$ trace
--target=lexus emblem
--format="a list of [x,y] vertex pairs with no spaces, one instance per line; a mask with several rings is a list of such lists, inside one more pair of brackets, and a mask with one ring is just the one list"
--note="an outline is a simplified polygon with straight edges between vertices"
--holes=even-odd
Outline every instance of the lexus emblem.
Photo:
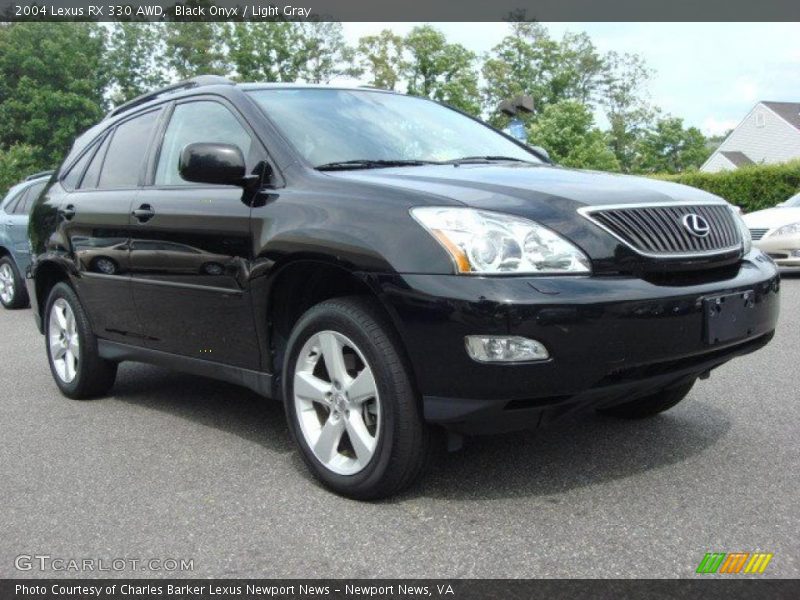
[[683,215],[682,222],[683,226],[693,235],[697,237],[706,237],[710,232],[710,226],[707,220],[703,217],[693,213]]

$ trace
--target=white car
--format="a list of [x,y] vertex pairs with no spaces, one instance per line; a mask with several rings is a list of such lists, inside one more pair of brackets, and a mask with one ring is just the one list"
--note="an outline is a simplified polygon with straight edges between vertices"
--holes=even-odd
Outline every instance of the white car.
[[788,200],[772,208],[754,212],[743,216],[745,223],[750,230],[754,245],[769,255],[779,266],[792,267],[800,267],[800,192]]

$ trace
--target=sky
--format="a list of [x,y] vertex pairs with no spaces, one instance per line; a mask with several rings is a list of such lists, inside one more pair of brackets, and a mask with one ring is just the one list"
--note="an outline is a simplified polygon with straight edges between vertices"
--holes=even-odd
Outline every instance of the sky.
[[[696,126],[707,135],[719,135],[736,126],[757,102],[763,100],[800,102],[800,23],[545,23],[553,36],[559,38],[567,31],[587,31],[600,52],[614,51],[640,54],[655,73],[649,86],[650,100],[664,112],[684,119],[686,126]],[[435,23],[450,41],[459,43],[481,56],[498,43],[508,32],[507,23]],[[403,35],[418,23],[343,23],[345,38],[352,45],[360,37],[388,28]]]

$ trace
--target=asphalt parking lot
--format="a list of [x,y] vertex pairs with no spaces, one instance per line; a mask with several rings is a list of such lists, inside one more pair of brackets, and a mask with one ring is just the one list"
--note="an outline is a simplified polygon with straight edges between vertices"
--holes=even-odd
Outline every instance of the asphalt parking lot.
[[[800,275],[784,278],[781,322],[773,344],[757,353],[731,362],[697,385],[688,400],[664,415],[645,422],[623,422],[590,414],[570,419],[541,432],[472,439],[461,453],[435,455],[425,480],[400,498],[371,505],[342,499],[323,490],[308,475],[292,446],[280,406],[234,386],[141,365],[123,364],[112,397],[86,402],[69,401],[58,394],[46,364],[43,338],[36,332],[30,311],[0,311],[0,506],[0,577],[73,576],[80,574],[15,570],[15,557],[24,554],[66,558],[193,559],[194,570],[187,577],[691,577],[706,552],[762,551],[775,553],[764,577],[800,577],[800,393]],[[159,576],[165,573],[122,571],[119,576]]]

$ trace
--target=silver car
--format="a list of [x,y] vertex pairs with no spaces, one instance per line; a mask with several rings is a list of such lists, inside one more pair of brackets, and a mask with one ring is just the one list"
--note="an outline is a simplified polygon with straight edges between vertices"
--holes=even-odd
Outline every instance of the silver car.
[[30,304],[23,277],[30,260],[30,251],[27,237],[29,210],[44,188],[53,172],[49,171],[32,175],[10,189],[0,204],[0,303],[7,309],[25,308]]
[[800,267],[800,192],[788,200],[772,208],[754,212],[743,216],[744,221],[750,230],[754,245],[771,256],[777,265],[785,267]]

